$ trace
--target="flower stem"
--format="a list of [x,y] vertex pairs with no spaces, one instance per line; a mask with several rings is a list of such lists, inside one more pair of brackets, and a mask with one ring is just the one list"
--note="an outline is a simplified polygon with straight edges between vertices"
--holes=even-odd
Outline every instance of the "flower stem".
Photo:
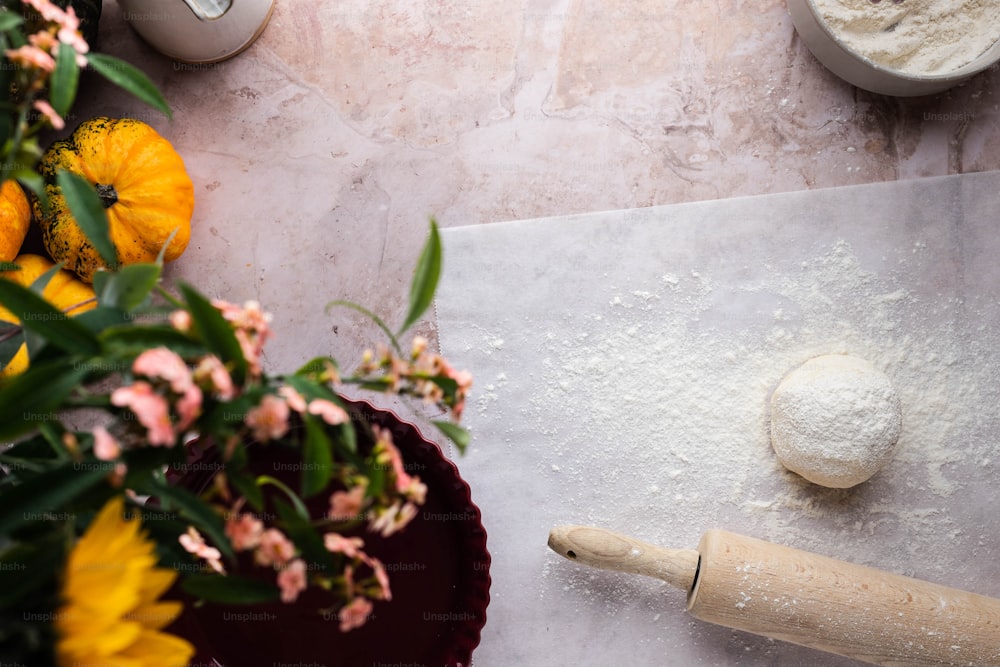
[[327,304],[325,309],[328,313],[331,308],[339,306],[346,307],[358,311],[373,321],[386,335],[393,347],[400,356],[404,354],[397,338],[388,327],[383,320],[371,311],[351,301],[345,300],[336,300]]
[[161,285],[157,284],[155,288],[160,295],[173,306],[180,309],[185,309],[188,307],[184,303],[164,289]]
[[289,487],[279,480],[271,476],[263,475],[256,478],[256,482],[257,486],[262,487],[268,484],[278,487],[284,493],[295,509],[298,514],[304,519],[308,521],[310,518],[308,510],[298,496]]

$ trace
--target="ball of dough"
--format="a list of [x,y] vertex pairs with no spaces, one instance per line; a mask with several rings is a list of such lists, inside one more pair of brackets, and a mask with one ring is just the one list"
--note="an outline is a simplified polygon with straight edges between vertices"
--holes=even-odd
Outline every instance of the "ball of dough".
[[902,421],[900,400],[887,376],[864,359],[846,355],[825,355],[810,359],[784,377],[772,394],[770,405],[771,443],[780,461],[788,469],[817,484],[834,488],[848,488],[866,481],[890,460],[900,434]]

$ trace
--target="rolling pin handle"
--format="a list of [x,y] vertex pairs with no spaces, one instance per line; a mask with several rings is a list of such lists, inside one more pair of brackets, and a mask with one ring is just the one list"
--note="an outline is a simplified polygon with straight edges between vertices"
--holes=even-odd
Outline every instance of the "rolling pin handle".
[[697,575],[699,560],[698,552],[693,550],[669,549],[659,547],[601,528],[569,525],[556,527],[550,531],[548,545],[552,550],[566,558],[582,564],[607,570],[644,575],[660,579],[688,593],[693,588]]

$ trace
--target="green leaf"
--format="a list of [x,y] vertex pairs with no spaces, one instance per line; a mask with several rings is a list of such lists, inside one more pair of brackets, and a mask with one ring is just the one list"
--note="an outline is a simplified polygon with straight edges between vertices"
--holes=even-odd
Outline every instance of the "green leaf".
[[111,327],[101,332],[100,339],[108,349],[129,349],[142,350],[154,347],[166,347],[184,356],[191,355],[199,355],[204,353],[204,347],[180,331],[168,326],[153,325],[145,326],[137,326],[133,324],[120,327]]
[[[24,327],[24,340],[28,350],[29,358],[34,359],[39,352],[45,347],[46,341],[44,336],[28,327]],[[61,265],[57,264],[46,271],[33,281],[29,287],[32,293],[44,298],[44,291],[50,281],[61,269]]]
[[195,528],[203,532],[215,547],[226,556],[232,558],[234,554],[229,540],[225,533],[224,521],[211,507],[194,494],[182,488],[158,481],[153,484],[154,495],[167,501],[183,517],[194,523]]
[[159,281],[161,274],[161,267],[155,264],[134,264],[123,267],[117,272],[98,271],[94,275],[94,285],[99,301],[102,305],[118,308],[126,311],[130,311],[144,304]]
[[105,54],[91,53],[87,57],[88,62],[93,69],[106,79],[125,90],[144,102],[165,114],[168,118],[172,118],[172,114],[168,104],[156,86],[143,72],[126,61]]
[[29,543],[19,543],[4,551],[0,559],[0,609],[17,603],[23,604],[27,596],[33,595],[42,587],[53,582],[57,572],[61,570],[62,561],[65,556],[65,540],[60,530],[54,530],[39,538],[37,537]]
[[0,368],[6,367],[17,353],[24,342],[24,337],[20,326],[8,322],[0,321]]
[[166,240],[162,245],[155,260],[155,264],[160,267],[164,265],[166,251],[179,231],[180,228],[174,228]]
[[58,115],[62,117],[66,116],[70,110],[76,97],[79,78],[79,67],[76,61],[76,50],[72,45],[60,42],[57,54],[55,68],[52,73],[49,86],[50,94],[50,104]]
[[50,281],[61,269],[61,264],[56,264],[46,271],[33,281],[29,287],[31,291],[39,296],[43,295],[45,289]]
[[234,381],[241,385],[248,370],[248,364],[231,325],[207,299],[190,286],[182,284],[180,288],[187,302],[193,325],[204,344],[224,362],[228,362],[234,365]]
[[52,421],[44,421],[38,425],[38,430],[43,439],[47,442],[49,446],[59,460],[69,460],[72,458],[62,438],[67,431],[61,423]]
[[[245,394],[237,397],[233,400],[216,402],[213,407],[208,408],[199,419],[199,428],[204,433],[212,433],[215,439],[219,441],[224,441],[233,436],[239,435],[244,424],[245,416],[255,403]],[[243,447],[236,447],[235,451],[243,451]]]
[[2,261],[0,264],[0,273],[4,272],[20,270],[21,267],[17,264],[13,262]]
[[454,401],[459,389],[458,383],[454,378],[444,375],[436,375],[428,378],[428,380],[434,383],[441,389],[446,401]]
[[69,367],[63,362],[34,364],[24,373],[6,379],[0,387],[0,441],[8,441],[30,431],[40,422],[51,420],[53,411],[60,407],[61,403],[80,383],[87,372],[85,368]]
[[318,378],[317,381],[325,381],[325,377],[331,368],[334,372],[339,372],[339,366],[334,358],[321,356],[312,359],[298,369],[295,373],[296,376],[305,376],[311,378]]
[[342,398],[325,385],[313,381],[306,376],[298,375],[282,376],[283,380],[305,398],[307,402],[316,399],[320,399],[329,400],[341,407],[345,407]]
[[447,437],[455,444],[461,454],[464,454],[467,447],[471,440],[471,435],[466,429],[452,422],[440,420],[433,420],[432,423]]
[[354,423],[355,415],[349,411],[351,418],[347,423],[340,425],[339,430],[339,436],[334,443],[337,448],[337,452],[353,464],[359,464],[359,459],[357,451],[357,441]]
[[322,421],[309,416],[304,416],[306,431],[303,454],[303,464],[301,489],[303,498],[309,498],[325,489],[331,476],[333,468],[332,445],[330,440],[327,436]]
[[36,196],[44,205],[47,201],[47,195],[44,180],[42,176],[33,170],[25,169],[21,169],[12,173],[11,177],[16,179],[19,183]]
[[17,27],[23,23],[22,17],[17,13],[10,11],[5,12],[0,12],[0,32],[6,32]]
[[243,605],[270,602],[280,599],[280,592],[277,587],[267,582],[232,574],[226,576],[207,574],[197,574],[184,577],[181,585],[183,590],[193,596],[206,601],[223,604],[239,604]]
[[80,175],[61,168],[56,175],[57,184],[76,222],[96,250],[107,267],[114,269],[118,268],[117,251],[110,237],[108,218],[103,205],[93,185]]
[[105,478],[108,469],[98,466],[81,466],[75,462],[69,461],[44,474],[30,479],[6,491],[0,504],[0,534],[4,534],[26,523],[46,519],[46,513],[57,512],[78,496]]
[[74,316],[73,319],[94,333],[99,334],[105,330],[113,327],[128,326],[130,315],[122,309],[100,305]]
[[410,290],[409,301],[410,305],[408,314],[397,336],[404,332],[417,321],[432,302],[441,271],[442,261],[442,250],[436,221],[432,218],[430,222],[430,232],[416,267]]
[[100,353],[100,344],[94,334],[81,324],[71,319],[40,296],[31,290],[6,279],[0,279],[0,302],[18,317],[26,331],[36,332],[52,345],[71,353],[90,355]]
[[3,459],[23,464],[29,461],[36,462],[32,470],[36,468],[40,470],[49,467],[54,461],[54,453],[50,445],[42,435],[36,435],[29,438],[21,440],[5,451]]

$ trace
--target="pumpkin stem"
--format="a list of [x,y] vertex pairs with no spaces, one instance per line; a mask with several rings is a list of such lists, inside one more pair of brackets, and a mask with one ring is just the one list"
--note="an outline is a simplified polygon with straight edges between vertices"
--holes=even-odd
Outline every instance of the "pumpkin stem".
[[118,196],[113,184],[109,184],[105,185],[101,184],[97,184],[96,189],[104,208],[107,209],[114,205],[118,200]]

